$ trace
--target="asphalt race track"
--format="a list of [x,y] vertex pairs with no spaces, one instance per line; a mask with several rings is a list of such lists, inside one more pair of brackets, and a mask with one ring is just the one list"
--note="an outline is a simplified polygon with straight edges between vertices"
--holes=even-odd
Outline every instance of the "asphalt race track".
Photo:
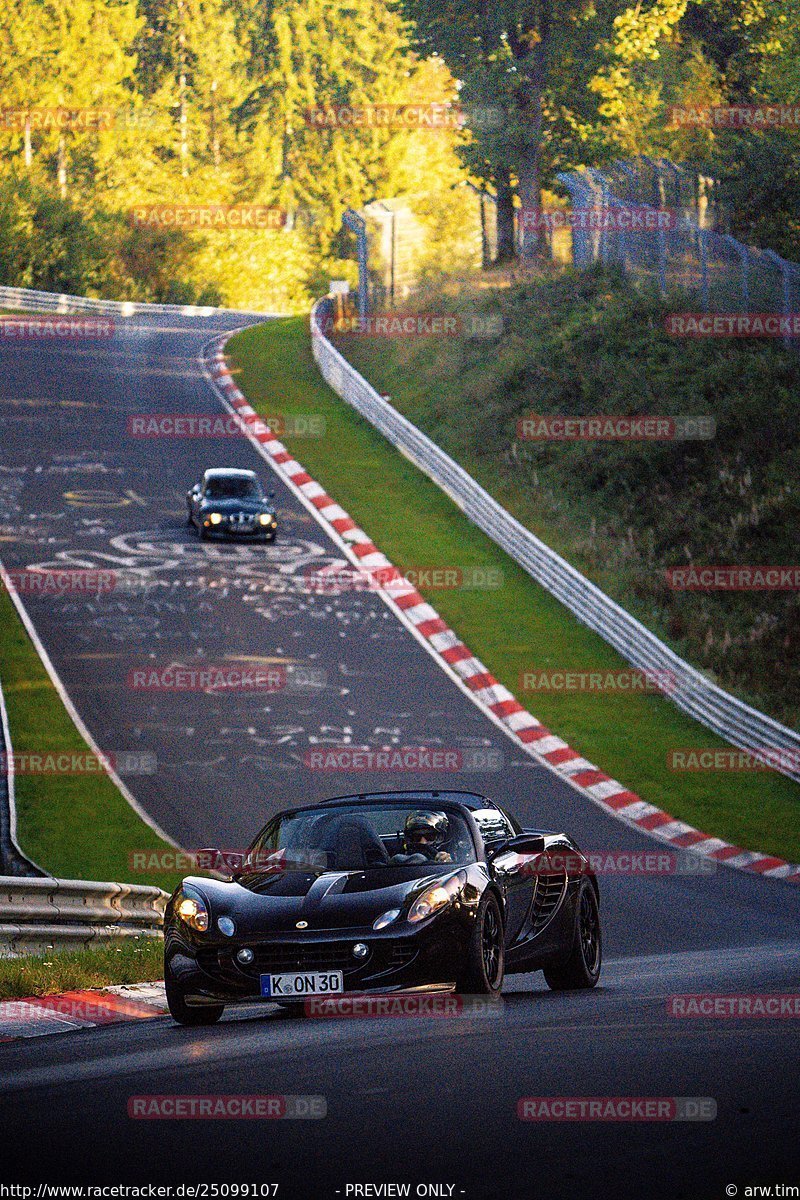
[[[508,976],[500,1013],[487,1017],[294,1020],[270,1006],[239,1011],[211,1030],[178,1029],[168,1018],[0,1046],[2,1174],[19,1183],[275,1183],[286,1200],[356,1195],[348,1184],[442,1184],[442,1197],[723,1197],[727,1184],[799,1184],[798,1019],[678,1019],[667,1014],[667,997],[685,993],[787,993],[800,991],[799,890],[720,867],[714,874],[601,878],[606,962],[601,987],[591,994],[554,995],[539,977]],[[245,438],[141,438],[129,434],[129,418],[143,414],[219,414],[222,410],[198,363],[202,347],[218,332],[245,319],[138,316],[120,321],[113,339],[3,345],[0,381],[0,557],[9,570],[77,568],[113,571],[117,582],[108,594],[24,597],[38,634],[97,745],[138,770],[124,780],[147,814],[180,845],[242,847],[274,810],[329,795],[375,788],[457,786],[487,792],[529,825],[565,829],[586,849],[649,849],[658,844],[625,828],[529,758],[458,689],[374,593],[316,594],[304,584],[309,572],[344,560],[307,511],[274,479],[281,527],[273,548],[201,543],[185,523],[185,492],[207,465],[253,466],[267,483],[270,469]],[[257,1093],[324,1096],[328,1115],[320,1120],[134,1121],[126,1115],[130,1095]],[[715,1120],[638,1123],[521,1121],[516,1106],[523,1097],[708,1097],[716,1102]],[[456,778],[444,772],[349,774],[309,769],[309,751],[341,743],[456,748],[473,767]],[[280,671],[281,687],[271,692],[155,692],[132,687],[133,671],[171,663],[261,664]]]

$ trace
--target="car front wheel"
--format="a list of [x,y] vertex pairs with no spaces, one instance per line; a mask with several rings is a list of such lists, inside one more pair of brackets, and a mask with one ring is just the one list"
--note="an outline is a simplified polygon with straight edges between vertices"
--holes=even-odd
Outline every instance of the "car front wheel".
[[170,1013],[174,1020],[183,1026],[205,1026],[214,1024],[220,1019],[224,1011],[224,1005],[187,1006],[183,991],[177,983],[170,977],[169,972],[165,970],[165,988],[167,1004]]
[[564,963],[544,968],[545,981],[552,990],[566,990],[589,989],[595,987],[600,977],[602,958],[602,940],[598,900],[594,887],[587,879],[582,879],[576,897],[573,941],[569,956]]
[[464,973],[457,983],[458,991],[462,994],[500,995],[504,975],[504,933],[501,912],[496,897],[489,892],[481,901],[471,936]]

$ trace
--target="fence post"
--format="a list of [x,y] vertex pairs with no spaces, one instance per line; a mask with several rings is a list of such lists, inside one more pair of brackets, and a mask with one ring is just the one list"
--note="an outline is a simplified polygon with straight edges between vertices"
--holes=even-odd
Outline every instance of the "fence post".
[[[790,307],[789,263],[771,250],[764,250],[763,254],[778,266],[781,271],[782,283],[783,315],[788,318]],[[791,348],[791,334],[785,333],[782,340],[785,347]]]
[[659,227],[657,231],[658,263],[659,289],[662,296],[666,296],[667,288],[666,261],[666,235],[659,221]]
[[[587,269],[592,263],[589,236],[586,227],[580,227],[578,222],[573,218],[571,230],[572,240],[573,267]],[[576,207],[581,204],[585,211],[589,208],[586,203],[589,193],[584,181],[576,172],[562,172],[557,175],[557,179],[565,186],[569,193],[572,212],[574,218]]]
[[703,311],[708,313],[709,309],[709,279],[708,264],[707,243],[706,234],[704,230],[698,228],[696,234],[699,251],[701,276],[701,292]]
[[366,318],[368,307],[368,261],[367,228],[365,219],[359,214],[353,210],[348,208],[343,215],[342,222],[345,227],[356,233],[357,237],[357,254],[359,278],[358,283],[358,300],[359,316],[362,321]]
[[730,235],[723,235],[740,257],[741,275],[741,302],[742,312],[746,314],[750,311],[749,278],[749,253],[748,248]]

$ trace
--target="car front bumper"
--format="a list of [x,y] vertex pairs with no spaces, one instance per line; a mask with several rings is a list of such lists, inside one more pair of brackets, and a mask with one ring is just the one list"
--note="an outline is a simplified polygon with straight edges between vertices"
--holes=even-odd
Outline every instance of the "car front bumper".
[[[454,986],[463,969],[471,930],[464,922],[444,914],[431,919],[422,929],[400,934],[352,933],[342,937],[342,931],[302,938],[276,937],[210,943],[198,946],[167,929],[165,940],[165,956],[171,978],[180,988],[188,1004],[245,1003],[261,1000],[261,975],[297,971],[343,970],[344,994],[373,994]],[[245,966],[236,961],[236,952],[245,945],[254,951],[254,963]],[[358,941],[369,947],[367,956],[359,961],[351,951]]]

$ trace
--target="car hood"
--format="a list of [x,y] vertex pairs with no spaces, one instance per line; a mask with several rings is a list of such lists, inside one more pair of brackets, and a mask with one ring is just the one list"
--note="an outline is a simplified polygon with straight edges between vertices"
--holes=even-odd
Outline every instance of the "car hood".
[[245,498],[241,499],[231,498],[219,500],[203,500],[200,507],[202,512],[210,512],[215,511],[224,514],[235,512],[247,512],[256,514],[264,512],[274,512],[273,506],[266,500],[261,500]]
[[246,874],[229,883],[195,877],[186,881],[199,889],[210,903],[212,927],[221,915],[232,916],[240,936],[254,936],[260,933],[295,933],[298,921],[305,921],[308,932],[367,927],[385,911],[403,906],[411,896],[422,891],[433,881],[452,874],[458,869],[451,864],[438,868],[431,864],[414,866],[380,868],[363,871],[329,871],[322,873],[295,871]]

